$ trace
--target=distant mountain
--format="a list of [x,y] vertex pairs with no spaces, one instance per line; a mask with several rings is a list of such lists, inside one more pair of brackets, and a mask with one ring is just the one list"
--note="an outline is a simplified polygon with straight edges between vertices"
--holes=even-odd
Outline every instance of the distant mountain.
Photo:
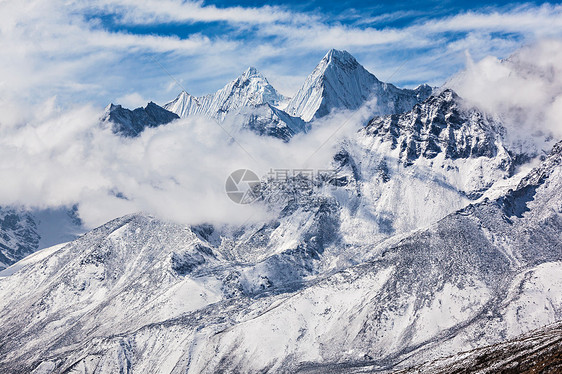
[[215,118],[221,121],[225,119],[226,115],[230,113],[237,113],[240,109],[265,104],[269,104],[274,107],[286,101],[286,98],[277,91],[257,69],[253,67],[249,67],[242,75],[222,88],[214,94],[198,97],[193,96],[184,91],[181,92],[176,99],[164,105],[164,108],[175,113],[183,118],[192,115],[201,115]]
[[347,52],[331,50],[322,60],[293,99],[289,99],[280,94],[257,69],[250,67],[239,77],[215,93],[199,97],[193,96],[184,91],[180,93],[176,99],[164,105],[164,108],[173,112],[182,117],[198,115],[214,118],[222,122],[230,116],[231,122],[238,121],[234,129],[250,129],[259,134],[278,137],[286,141],[295,134],[309,129],[302,123],[324,116],[334,109],[344,109],[355,110],[373,98],[377,99],[378,105],[373,114],[401,113],[409,110],[417,103],[422,101],[432,93],[431,87],[423,85],[414,90],[399,89],[392,85],[381,82],[364,68]]
[[53,209],[32,210],[15,207],[0,207],[0,271],[38,250],[57,244],[74,240],[77,236],[85,231],[80,220],[76,214],[76,210],[63,208]]
[[174,120],[179,119],[179,116],[163,108],[150,101],[145,108],[137,108],[131,111],[119,105],[110,104],[106,109],[102,119],[103,122],[110,123],[113,133],[128,137],[137,137],[146,127],[155,127],[166,124]]
[[354,110],[358,108],[369,100],[376,98],[376,108],[373,115],[401,113],[408,111],[417,103],[426,99],[432,92],[431,86],[423,85],[414,90],[400,89],[391,84],[382,82],[369,72],[348,52],[332,49],[324,57],[309,76],[297,93],[289,102],[285,110],[290,115],[300,117],[304,120],[308,121],[325,116],[335,109],[343,109]]
[[230,131],[235,133],[241,130],[249,130],[260,135],[271,136],[287,141],[293,136],[298,133],[307,131],[308,127],[301,118],[291,116],[279,109],[278,105],[283,105],[287,102],[287,98],[280,94],[256,68],[249,67],[242,75],[215,93],[200,97],[194,97],[184,91],[180,93],[176,99],[163,106],[181,117],[196,116],[203,116],[213,118],[218,121],[230,124]]

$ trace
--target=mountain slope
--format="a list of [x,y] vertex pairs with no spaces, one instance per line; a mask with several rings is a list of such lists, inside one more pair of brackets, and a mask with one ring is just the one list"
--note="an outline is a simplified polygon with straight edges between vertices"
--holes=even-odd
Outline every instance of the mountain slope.
[[145,108],[137,108],[132,111],[119,105],[110,104],[106,109],[102,119],[103,122],[110,123],[113,133],[128,137],[137,137],[146,127],[155,127],[166,124],[179,118],[176,114],[164,109],[151,101]]
[[[197,360],[189,367],[192,372],[211,372],[225,366],[234,371],[258,371],[263,369],[286,372],[339,372],[387,370],[453,353],[459,350],[497,342],[562,319],[562,300],[559,296],[562,289],[562,211],[551,209],[562,204],[562,143],[558,144],[548,160],[520,183],[518,188],[502,199],[470,206],[447,217],[429,228],[373,249],[373,260],[347,270],[310,285],[247,319],[215,334],[192,354]],[[521,203],[528,211],[520,217],[509,214],[510,206]],[[533,190],[531,197],[525,191]]]
[[[127,216],[113,221],[60,248],[54,248],[0,280],[0,330],[0,369],[11,372],[116,372],[133,370],[140,372],[292,371],[348,371],[354,368],[387,369],[418,363],[465,348],[488,344],[553,322],[561,317],[562,262],[562,211],[553,207],[562,207],[562,142],[545,162],[520,182],[517,188],[498,200],[485,200],[448,216],[428,228],[376,244],[351,245],[362,226],[347,229],[346,205],[337,197],[315,193],[289,200],[274,221],[261,225],[221,229],[207,225],[192,227],[170,224],[142,215]],[[359,137],[385,143],[366,128]],[[420,157],[404,168],[414,169],[427,159]],[[460,157],[446,162],[465,162],[468,158]],[[469,160],[485,157],[470,153]],[[355,261],[358,265],[344,269]]]
[[233,132],[241,130],[249,130],[259,135],[276,137],[286,142],[290,140],[294,135],[307,132],[310,126],[301,119],[297,117],[293,117],[270,104],[267,103],[250,107],[245,107],[241,108],[235,113],[231,114],[225,118],[225,123],[231,128]]
[[522,335],[508,341],[477,349],[404,370],[400,373],[484,373],[559,373],[562,369],[562,327],[560,322]]
[[297,93],[289,102],[285,110],[290,115],[300,117],[304,120],[308,121],[325,116],[335,109],[342,109],[355,110],[371,99],[376,98],[376,111],[372,114],[388,114],[405,112],[411,109],[415,104],[424,100],[431,94],[431,88],[426,85],[420,86],[415,90],[399,89],[391,84],[381,82],[356,61],[352,55],[345,51],[340,51],[332,49],[325,56],[308,77]]

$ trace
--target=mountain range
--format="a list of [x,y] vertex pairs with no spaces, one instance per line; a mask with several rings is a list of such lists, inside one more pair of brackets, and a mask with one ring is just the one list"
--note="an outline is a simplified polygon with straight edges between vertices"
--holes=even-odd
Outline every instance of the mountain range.
[[0,371],[14,373],[85,373],[346,372],[478,372],[497,368],[513,370],[513,356],[528,370],[539,368],[540,361],[555,369],[560,362],[559,324],[562,310],[562,140],[547,155],[538,155],[532,150],[513,149],[506,141],[507,128],[499,119],[468,102],[446,87],[434,89],[424,84],[413,90],[397,88],[374,77],[347,52],[330,50],[292,99],[279,94],[254,67],[214,94],[196,98],[184,92],[163,107],[152,103],[132,111],[110,104],[100,121],[120,137],[136,137],[147,127],[157,127],[188,116],[203,116],[237,128],[289,142],[297,133],[306,136],[309,129],[332,112],[369,106],[373,116],[358,132],[338,142],[329,165],[337,174],[312,183],[313,189],[302,189],[303,176],[293,176],[282,182],[266,180],[259,185],[257,204],[268,210],[271,218],[261,223],[180,225],[142,213],[119,217],[74,239],[38,251],[42,239],[32,214],[6,209],[1,211],[0,259],[7,268],[0,272]]
[[325,116],[336,110],[355,110],[367,103],[372,103],[371,115],[402,113],[407,111],[430,96],[432,88],[427,85],[421,85],[414,90],[398,88],[391,84],[382,82],[360,65],[349,52],[331,49],[323,58],[292,99],[286,97],[279,93],[256,68],[250,67],[240,76],[213,94],[197,97],[183,91],[173,100],[160,107],[150,102],[146,108],[138,108],[132,111],[110,104],[102,117],[102,121],[111,123],[113,132],[126,136],[136,136],[145,128],[166,124],[180,117],[201,116],[223,122],[232,122],[234,130],[244,129],[253,131],[258,134],[272,136],[287,141],[296,134],[306,132],[311,121]]

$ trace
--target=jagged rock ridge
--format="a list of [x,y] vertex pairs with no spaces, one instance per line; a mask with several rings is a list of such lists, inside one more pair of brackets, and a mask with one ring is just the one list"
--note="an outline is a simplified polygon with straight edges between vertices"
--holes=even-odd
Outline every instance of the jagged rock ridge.
[[215,93],[199,97],[195,97],[182,90],[176,99],[164,105],[164,108],[173,112],[183,118],[192,115],[202,115],[212,117],[222,121],[228,113],[235,113],[242,108],[247,107],[251,107],[263,104],[269,104],[276,107],[287,99],[277,91],[257,69],[253,67],[249,67],[241,76],[231,82]]
[[163,108],[150,101],[145,108],[137,108],[131,111],[119,105],[110,104],[107,108],[102,118],[103,122],[110,123],[113,133],[128,137],[137,137],[146,127],[155,127],[167,124],[179,118],[179,116]]

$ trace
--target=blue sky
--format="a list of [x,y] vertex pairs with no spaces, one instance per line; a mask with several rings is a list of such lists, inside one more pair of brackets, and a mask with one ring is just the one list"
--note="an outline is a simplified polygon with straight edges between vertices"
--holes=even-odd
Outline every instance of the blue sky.
[[255,66],[284,94],[291,96],[329,48],[346,49],[380,79],[411,88],[421,83],[440,85],[450,76],[464,67],[468,56],[477,61],[486,56],[506,57],[522,45],[544,38],[562,37],[562,6],[554,3],[526,2],[462,2],[442,1],[402,2],[387,1],[369,2],[353,0],[345,1],[270,1],[266,7],[257,1],[218,1],[144,0],[95,0],[87,2],[76,0],[25,0],[21,2],[5,2],[0,5],[0,55],[0,94],[15,101],[28,100],[39,102],[56,96],[58,105],[89,102],[100,107],[111,101],[134,107],[150,100],[160,103],[173,99],[182,88],[195,95],[213,92],[243,72],[247,66]]

